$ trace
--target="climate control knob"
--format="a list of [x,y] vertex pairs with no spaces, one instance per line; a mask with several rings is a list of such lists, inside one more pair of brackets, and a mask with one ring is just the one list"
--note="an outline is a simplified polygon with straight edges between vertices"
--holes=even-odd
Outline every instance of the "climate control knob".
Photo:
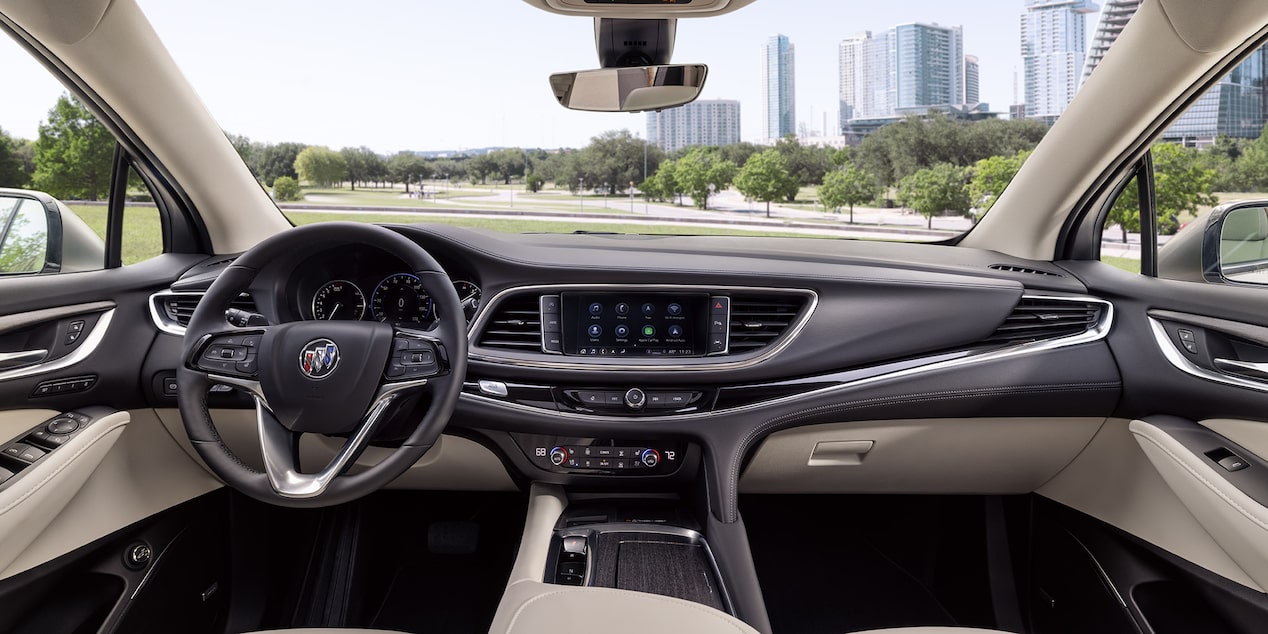
[[661,458],[659,453],[657,450],[648,448],[641,453],[640,460],[645,466],[650,468],[658,465]]
[[568,451],[562,447],[554,447],[549,454],[549,458],[552,464],[556,466],[560,466],[568,460]]

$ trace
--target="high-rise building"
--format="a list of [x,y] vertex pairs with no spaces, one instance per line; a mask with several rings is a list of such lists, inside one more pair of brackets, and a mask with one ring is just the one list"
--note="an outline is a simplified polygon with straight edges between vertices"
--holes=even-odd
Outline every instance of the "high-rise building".
[[961,88],[962,67],[964,62],[962,29],[958,26],[946,27],[914,23],[900,25],[894,28],[894,62],[893,71],[896,75],[896,106],[897,110],[925,109],[931,106],[947,106],[960,103],[963,95]]
[[852,121],[889,118],[908,113],[922,114],[932,109],[947,110],[953,106],[973,105],[979,102],[979,76],[978,57],[963,54],[963,35],[961,27],[913,23],[900,25],[880,33],[862,32],[839,43],[839,92],[841,125],[844,129]]
[[665,109],[658,112],[652,111],[647,112],[647,140],[668,152],[691,146],[719,146],[739,143],[741,139],[740,122],[740,102],[735,100],[698,100],[683,106]]
[[775,35],[770,37],[762,47],[762,67],[761,78],[763,90],[762,112],[763,128],[763,140],[772,141],[796,133],[795,102],[795,71],[794,56],[795,48],[786,35]]
[[[1268,51],[1262,48],[1256,50],[1192,104],[1161,136],[1162,140],[1201,148],[1212,143],[1220,136],[1247,138],[1258,138],[1268,120]],[[1142,0],[1107,0],[1101,11],[1085,65],[1083,79],[1087,80],[1140,6]]]
[[1087,15],[1097,11],[1098,6],[1089,0],[1025,0],[1025,10],[1021,16],[1021,49],[1024,66],[1026,111],[1028,117],[1055,121],[1069,104],[1081,83],[1087,39]]
[[978,57],[973,55],[964,55],[963,72],[961,83],[963,90],[962,98],[959,103],[970,105],[976,104],[980,102],[980,69]]
[[1082,81],[1086,81],[1088,77],[1099,63],[1138,8],[1142,0],[1104,0],[1095,31],[1088,49],[1083,71]]

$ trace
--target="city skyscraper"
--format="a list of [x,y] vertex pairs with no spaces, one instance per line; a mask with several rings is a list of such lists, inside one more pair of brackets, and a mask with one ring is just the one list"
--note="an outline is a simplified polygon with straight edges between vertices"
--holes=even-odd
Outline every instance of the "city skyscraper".
[[973,55],[965,55],[963,65],[963,74],[961,82],[963,89],[963,93],[959,103],[970,105],[976,104],[980,102],[980,69],[978,57]]
[[795,48],[786,35],[775,35],[770,37],[762,47],[762,67],[761,78],[763,90],[762,113],[763,127],[762,134],[764,140],[771,141],[796,132],[795,83]]
[[1025,9],[1021,16],[1021,49],[1024,67],[1026,117],[1054,121],[1069,104],[1081,83],[1087,40],[1086,16],[1097,11],[1098,6],[1089,0],[1025,0]]
[[973,105],[979,101],[979,75],[978,57],[963,54],[963,33],[961,27],[911,23],[896,26],[882,33],[862,32],[839,43],[839,111],[842,128],[850,121],[889,118],[907,113],[921,114],[931,109],[942,109],[963,104]]
[[667,152],[672,152],[685,147],[696,146],[719,146],[739,143],[741,139],[740,118],[740,102],[735,100],[698,100],[683,106],[647,112],[647,138],[650,143],[657,145]]
[[[1261,48],[1256,50],[1189,106],[1187,110],[1162,133],[1161,140],[1190,146],[1203,147],[1212,143],[1220,136],[1243,138],[1258,138],[1268,120],[1268,51]],[[1100,14],[1083,72],[1083,82],[1088,79],[1139,7],[1142,0],[1107,0]]]
[[1084,66],[1082,80],[1085,82],[1138,8],[1142,0],[1105,0],[1088,50]]

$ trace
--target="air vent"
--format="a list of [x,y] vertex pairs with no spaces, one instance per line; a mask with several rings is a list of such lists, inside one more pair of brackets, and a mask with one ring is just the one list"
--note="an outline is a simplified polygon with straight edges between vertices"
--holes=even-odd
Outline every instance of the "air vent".
[[1016,343],[1052,339],[1085,333],[1099,323],[1104,307],[1101,303],[1072,299],[1023,297],[1007,318],[986,341],[1000,343]]
[[500,303],[477,340],[482,347],[526,351],[541,351],[541,321],[539,299],[536,295],[521,295],[509,299]]
[[1063,277],[1062,275],[1053,272],[1032,268],[1002,264],[992,264],[987,267],[995,270],[1026,274],[1039,275],[1057,277]]
[[730,354],[740,354],[762,349],[783,336],[796,321],[807,301],[805,297],[788,295],[775,295],[733,295],[731,301],[731,314],[729,348]]
[[[188,326],[194,312],[203,295],[196,294],[187,294],[185,295],[170,295],[161,298],[161,306],[166,318],[182,327]],[[231,307],[250,312],[258,312],[255,303],[248,294],[242,293],[231,303]]]

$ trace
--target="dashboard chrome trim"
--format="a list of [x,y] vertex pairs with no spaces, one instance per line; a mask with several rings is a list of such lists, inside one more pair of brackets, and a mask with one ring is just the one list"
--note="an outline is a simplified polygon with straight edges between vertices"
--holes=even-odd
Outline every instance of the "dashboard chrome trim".
[[[577,370],[615,370],[706,371],[724,369],[739,369],[754,366],[776,355],[788,347],[802,331],[817,308],[819,299],[815,291],[808,289],[717,285],[647,284],[555,284],[520,286],[504,289],[483,305],[479,314],[469,327],[470,359],[520,367]],[[561,355],[538,352],[544,359],[524,359],[485,352],[475,342],[478,334],[491,318],[502,301],[513,295],[524,294],[548,295],[577,290],[607,292],[624,290],[662,292],[751,292],[801,296],[809,301],[796,320],[782,337],[753,356],[736,360],[726,360],[716,356],[692,357],[698,363],[661,363],[635,364],[610,362],[609,358],[590,358],[582,363],[577,356],[561,360]]]
[[201,291],[181,291],[161,290],[150,295],[148,302],[150,317],[155,326],[162,332],[181,337],[185,336],[186,328],[169,319],[161,312],[160,303],[163,298],[170,297],[202,297],[206,294]]
[[[720,410],[660,416],[638,416],[639,423],[654,422],[668,422],[703,419],[755,410],[896,379],[900,379],[932,372],[957,368],[1096,342],[1105,338],[1112,328],[1114,319],[1114,305],[1108,301],[1090,296],[1065,295],[1023,294],[1020,299],[1030,299],[1094,303],[1102,306],[1103,310],[1097,324],[1085,332],[1057,338],[967,352],[948,359],[945,352],[930,356],[928,363],[860,378],[805,392]],[[622,417],[543,409],[462,391],[460,398],[470,401],[492,405],[518,412],[547,413],[551,416],[591,422],[610,423]],[[910,361],[918,363],[919,358]]]

